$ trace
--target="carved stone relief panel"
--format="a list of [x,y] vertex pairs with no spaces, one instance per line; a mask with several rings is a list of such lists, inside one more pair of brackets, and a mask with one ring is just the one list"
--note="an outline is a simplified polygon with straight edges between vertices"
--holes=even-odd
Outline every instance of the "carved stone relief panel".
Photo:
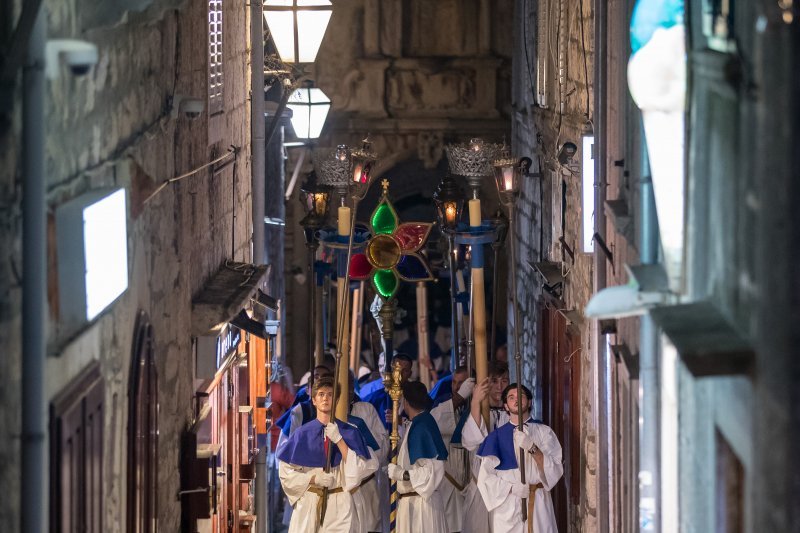
[[424,116],[429,117],[462,116],[479,118],[493,118],[498,116],[495,99],[497,68],[501,60],[488,59],[458,60],[447,61],[403,59],[394,62],[392,66],[386,73],[386,102],[390,115],[400,117]]

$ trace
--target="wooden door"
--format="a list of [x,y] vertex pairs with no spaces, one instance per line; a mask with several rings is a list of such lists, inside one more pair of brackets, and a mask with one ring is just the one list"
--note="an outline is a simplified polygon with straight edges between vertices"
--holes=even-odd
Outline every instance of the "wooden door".
[[564,466],[564,479],[556,485],[551,493],[559,531],[567,531],[570,504],[576,506],[580,501],[580,360],[580,339],[573,338],[568,331],[566,319],[557,311],[543,308],[540,314],[542,322],[541,361],[542,382],[543,422],[551,427],[561,443]]

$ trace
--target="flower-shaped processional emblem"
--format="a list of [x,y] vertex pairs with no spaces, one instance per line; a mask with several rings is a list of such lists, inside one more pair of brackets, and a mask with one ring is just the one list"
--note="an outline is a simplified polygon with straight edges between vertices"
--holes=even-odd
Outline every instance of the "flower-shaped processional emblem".
[[421,250],[426,243],[431,229],[432,223],[414,222],[400,223],[399,218],[388,198],[388,180],[382,180],[383,193],[377,206],[370,218],[372,236],[367,242],[363,253],[354,254],[351,259],[350,276],[351,280],[365,280],[369,277],[377,293],[385,300],[391,299],[398,289],[400,280],[412,282],[433,280],[431,271]]

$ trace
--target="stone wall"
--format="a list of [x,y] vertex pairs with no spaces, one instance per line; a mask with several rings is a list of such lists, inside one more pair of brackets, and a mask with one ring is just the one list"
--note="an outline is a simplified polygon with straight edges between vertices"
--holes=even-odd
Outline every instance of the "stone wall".
[[[249,33],[248,12],[235,2],[223,2],[224,114],[209,118],[207,111],[193,121],[171,110],[179,95],[207,101],[208,53],[207,1],[189,0],[178,6],[170,2],[141,2],[127,6],[143,11],[109,14],[80,0],[44,3],[49,36],[82,38],[98,45],[100,61],[86,77],[73,77],[62,67],[61,76],[45,85],[47,205],[51,213],[66,201],[86,191],[105,186],[125,187],[129,196],[128,221],[129,289],[105,312],[84,330],[69,336],[59,329],[56,301],[59,287],[51,284],[46,391],[48,401],[94,360],[99,360],[106,385],[103,498],[103,531],[125,530],[128,392],[134,322],[138,309],[147,312],[154,326],[160,402],[159,420],[158,511],[160,530],[175,531],[179,528],[178,455],[180,433],[192,418],[194,381],[191,333],[191,298],[226,259],[249,261],[251,228],[250,188]],[[18,524],[19,498],[20,360],[25,348],[20,345],[21,277],[21,225],[19,148],[21,95],[18,88],[11,128],[0,134],[2,216],[0,240],[9,254],[0,271],[0,342],[8,348],[3,351],[2,404],[2,440],[0,490],[7,495],[0,504],[0,524]],[[168,186],[149,199],[162,182],[196,169],[225,152],[229,146],[239,147],[238,155],[217,171],[206,169]],[[47,246],[51,270],[57,267],[54,241]]]
[[[583,468],[580,505],[569,508],[568,519],[571,528],[582,531],[595,531],[597,527],[596,430],[594,426],[593,345],[590,322],[581,318],[583,309],[592,293],[592,255],[581,253],[582,196],[580,139],[593,115],[594,37],[592,3],[586,0],[535,2],[516,1],[513,89],[513,148],[515,154],[534,159],[533,172],[541,175],[524,180],[519,205],[517,264],[509,271],[516,275],[522,320],[520,337],[523,360],[523,381],[537,384],[536,397],[537,409],[541,409],[541,359],[537,348],[541,342],[539,308],[548,304],[543,291],[541,277],[535,274],[530,264],[543,261],[559,262],[565,279],[562,301],[571,329],[579,333],[581,365],[581,462]],[[558,150],[566,140],[575,143],[580,149],[572,161],[562,164],[557,161]],[[574,258],[559,240],[562,235]],[[539,40],[538,34],[550,36]]]

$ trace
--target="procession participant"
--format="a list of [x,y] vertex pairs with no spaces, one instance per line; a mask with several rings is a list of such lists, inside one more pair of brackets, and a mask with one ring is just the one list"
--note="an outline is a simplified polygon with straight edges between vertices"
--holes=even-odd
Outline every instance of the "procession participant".
[[388,480],[381,469],[387,464],[389,445],[388,434],[371,404],[359,401],[354,393],[353,376],[351,371],[350,390],[350,413],[348,420],[359,428],[370,450],[371,459],[375,461],[376,471],[363,479],[358,487],[352,491],[356,517],[351,530],[355,533],[362,533],[382,531],[388,530],[388,512],[389,508],[388,485]]
[[[431,414],[436,421],[439,429],[448,449],[448,456],[445,466],[444,480],[439,488],[444,505],[449,532],[458,532],[462,531],[463,505],[464,491],[469,480],[470,452],[462,447],[460,435],[465,419],[469,412],[463,408],[467,399],[472,393],[475,383],[473,378],[468,378],[467,367],[458,367],[452,375],[449,384],[451,389],[447,399],[431,409]],[[443,396],[440,392],[439,397]]]
[[[522,398],[517,397],[518,391],[516,383],[505,388],[502,396],[504,405],[510,416],[510,421],[489,434],[477,452],[482,459],[477,482],[478,488],[490,515],[492,531],[514,533],[558,533],[550,492],[563,474],[561,446],[555,434],[547,425],[530,417],[531,391],[522,385]],[[520,450],[524,452],[525,483],[521,482],[518,459]],[[522,511],[523,500],[527,506],[527,520],[523,522]],[[525,421],[522,432],[518,427],[519,416]]]
[[440,494],[437,490],[444,477],[444,462],[447,457],[447,451],[435,421],[429,412],[432,402],[424,385],[419,382],[403,382],[402,388],[406,412],[411,420],[408,430],[404,434],[397,456],[397,464],[389,464],[387,468],[389,478],[397,482],[397,498],[396,529],[398,533],[447,533],[447,526]]
[[[470,407],[470,414],[466,419],[460,435],[462,446],[471,452],[472,456],[471,467],[471,475],[467,486],[464,491],[464,513],[462,533],[483,533],[491,530],[489,514],[478,490],[477,483],[477,474],[479,470],[481,461],[475,454],[489,432],[504,424],[509,420],[509,416],[503,407],[502,394],[504,388],[508,386],[508,365],[500,361],[490,361],[488,365],[488,377],[474,387]],[[486,425],[482,419],[480,406],[482,401],[488,397],[490,409],[490,426],[487,431]]]
[[[319,531],[342,533],[350,533],[353,517],[353,502],[350,490],[358,487],[362,479],[371,474],[377,466],[377,462],[370,460],[370,455],[361,433],[355,426],[338,420],[333,421],[333,378],[323,377],[314,383],[312,390],[312,400],[317,413],[316,419],[305,424],[295,430],[278,452],[280,482],[293,509],[288,533],[311,533]],[[330,473],[324,470],[330,446],[331,460]],[[327,492],[327,505],[323,516],[322,498]]]
[[[392,418],[392,401],[384,387],[382,387],[365,397],[363,397],[363,401],[372,404],[382,421],[387,431],[391,431]],[[411,376],[412,362],[408,355],[401,353],[396,353],[392,359],[392,366],[395,362],[399,362],[401,366],[401,376],[402,382],[407,382]]]
[[332,369],[325,365],[317,365],[313,370],[309,377],[309,382],[305,387],[298,390],[293,403],[291,409],[282,415],[275,423],[285,437],[291,436],[292,428],[296,428],[315,418],[316,414],[310,398],[308,396],[307,391],[313,387],[313,383],[322,377],[332,376]]

